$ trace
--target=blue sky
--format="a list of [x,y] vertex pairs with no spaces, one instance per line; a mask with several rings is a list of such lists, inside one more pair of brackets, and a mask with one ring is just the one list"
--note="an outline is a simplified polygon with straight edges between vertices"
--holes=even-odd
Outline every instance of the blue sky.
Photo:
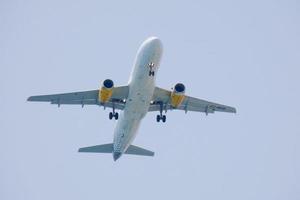
[[[299,102],[300,30],[299,1],[293,1],[185,1],[55,1],[0,1],[0,178],[0,200],[71,199],[198,199],[293,200],[300,199],[300,153]],[[114,163],[111,155],[77,153],[78,148],[91,145],[107,143],[112,141],[115,122],[108,120],[108,111],[98,107],[63,106],[59,108],[48,104],[25,102],[30,95],[78,91],[99,88],[102,80],[110,78],[119,86],[127,83],[137,49],[144,39],[154,35],[161,39],[164,46],[164,53],[156,84],[165,88],[171,88],[178,82],[183,82],[187,89],[187,94],[236,107],[239,112],[235,115],[220,113],[206,116],[201,113],[168,112],[167,124],[155,123],[155,113],[150,113],[144,119],[134,144],[157,152],[154,158],[126,156]]]

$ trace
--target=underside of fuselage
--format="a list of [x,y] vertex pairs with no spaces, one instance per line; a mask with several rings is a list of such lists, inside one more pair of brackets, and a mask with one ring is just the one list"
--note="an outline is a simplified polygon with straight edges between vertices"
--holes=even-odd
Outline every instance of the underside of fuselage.
[[147,114],[152,96],[154,91],[155,85],[155,81],[157,72],[160,62],[162,54],[162,44],[160,40],[155,37],[151,37],[144,42],[139,49],[137,53],[133,70],[129,80],[129,94],[126,103],[125,108],[118,121],[114,133],[114,140],[113,157],[116,161],[128,148],[134,139],[136,135],[141,121],[143,117]]

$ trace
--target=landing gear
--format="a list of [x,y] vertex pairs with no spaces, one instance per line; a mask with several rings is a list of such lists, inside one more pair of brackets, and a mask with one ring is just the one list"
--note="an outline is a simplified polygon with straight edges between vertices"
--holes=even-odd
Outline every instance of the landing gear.
[[149,69],[149,74],[148,75],[150,76],[154,76],[155,74],[155,72],[153,68],[154,68],[154,63],[150,62],[148,65]]
[[156,121],[159,122],[160,122],[161,119],[164,124],[166,121],[166,115],[164,115],[162,114],[163,110],[163,102],[159,102],[160,108],[160,114],[156,116]]
[[110,112],[109,114],[109,118],[111,121],[114,117],[116,121],[117,119],[118,121],[119,114],[116,112],[112,113],[114,112]]
[[158,123],[160,121],[161,117],[160,115],[157,115],[156,120]]
[[166,115],[163,115],[162,118],[163,123],[167,122],[166,121]]
[[156,120],[158,122],[160,122],[161,119],[164,124],[166,121],[166,115],[157,115]]
[[119,115],[118,112],[115,112],[115,108],[114,103],[113,101],[113,112],[110,112],[109,114],[109,118],[111,121],[114,117],[116,121],[117,120],[118,120]]
[[155,72],[153,71],[149,71],[149,76],[154,76],[155,74]]

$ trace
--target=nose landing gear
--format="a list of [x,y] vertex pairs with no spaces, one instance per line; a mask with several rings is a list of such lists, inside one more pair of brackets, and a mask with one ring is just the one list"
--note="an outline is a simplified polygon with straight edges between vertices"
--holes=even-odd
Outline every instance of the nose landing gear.
[[155,72],[153,71],[149,71],[149,76],[154,76],[155,74]]
[[149,76],[154,76],[155,75],[155,71],[153,70],[154,66],[154,64],[155,63],[151,62],[148,64],[149,70]]

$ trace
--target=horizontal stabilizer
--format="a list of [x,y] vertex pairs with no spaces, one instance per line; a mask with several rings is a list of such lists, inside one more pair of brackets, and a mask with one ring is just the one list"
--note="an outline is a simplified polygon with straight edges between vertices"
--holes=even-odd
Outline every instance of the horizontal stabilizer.
[[[110,144],[106,144],[93,146],[81,148],[80,147],[79,152],[94,153],[112,153],[113,151],[113,145],[111,142]],[[130,145],[124,154],[138,155],[143,156],[154,156],[154,152],[148,150],[132,145]]]
[[126,151],[125,154],[139,155],[142,156],[154,156],[154,152],[148,150],[132,145],[130,145]]
[[83,152],[96,153],[112,153],[113,151],[113,145],[111,142],[110,144],[106,144],[93,146],[81,148],[80,147],[79,152]]

